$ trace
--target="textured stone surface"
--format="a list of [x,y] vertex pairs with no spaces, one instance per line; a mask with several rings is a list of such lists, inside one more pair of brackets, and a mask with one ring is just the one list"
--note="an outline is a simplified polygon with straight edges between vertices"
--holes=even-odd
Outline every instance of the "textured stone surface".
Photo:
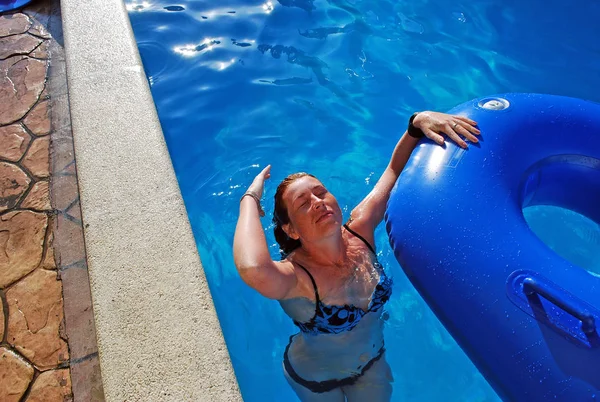
[[28,58],[26,55],[17,55],[19,56],[14,56],[9,58],[5,60],[0,60],[0,71],[3,75],[7,74],[9,69],[17,63]]
[[43,243],[46,231],[48,217],[45,214],[28,211],[12,211],[0,216],[0,288],[3,288],[34,270],[39,264],[42,257]]
[[73,392],[76,396],[75,401],[90,402],[105,402],[99,361],[97,356],[95,356],[90,359],[77,363],[72,363],[71,367]]
[[4,107],[0,108],[0,125],[5,125],[13,122],[23,117],[31,108],[36,102],[44,87],[47,66],[46,62],[21,56],[17,56],[6,60],[0,67],[0,100],[2,105],[6,105],[11,104],[10,108]]
[[54,368],[59,364],[68,360],[68,352],[66,343],[60,336],[60,329],[63,318],[62,286],[55,272],[39,269],[14,285],[5,293],[9,307],[9,323],[7,337],[8,342],[19,352],[33,362],[38,369],[43,370]]
[[63,169],[63,173],[70,175],[76,175],[76,168],[74,163],[71,164],[67,166]]
[[[16,162],[31,182],[16,204],[19,209],[51,210],[47,177],[53,174],[54,158],[49,163],[48,154],[49,135],[65,117],[69,124],[66,130],[71,141],[64,61],[59,0],[34,2],[23,10],[29,15],[19,14],[0,16],[0,161]],[[71,380],[69,369],[57,369],[57,362],[63,361],[59,367],[69,366],[65,325],[62,315],[62,282],[58,282],[54,252],[52,227],[55,216],[51,213],[46,215],[45,248],[41,257],[38,250],[26,252],[15,241],[15,232],[29,231],[29,235],[21,235],[22,240],[29,238],[28,250],[43,243],[41,231],[39,236],[27,228],[27,220],[5,213],[5,217],[0,216],[0,285],[9,302],[4,307],[11,312],[10,330],[4,329],[4,312],[0,301],[0,341],[4,337],[12,346],[12,355],[22,358],[25,354],[43,372],[34,374],[31,362],[24,362],[31,373],[15,395],[6,396],[8,385],[4,380],[3,362],[0,358],[0,402],[23,399],[29,401],[72,401],[71,382],[77,380],[81,401],[104,400],[97,356],[86,356],[83,361],[77,360],[79,377]],[[96,345],[94,333],[84,345],[80,350]],[[0,190],[4,190],[1,180],[9,180],[0,167]],[[49,32],[61,34],[58,42],[52,39]],[[57,106],[56,100],[63,96],[65,106]],[[88,282],[73,284],[77,291],[83,285],[89,286]],[[89,299],[81,308],[91,312]],[[48,140],[32,143],[36,138],[45,136]],[[52,69],[46,66],[51,53]],[[39,257],[42,261],[33,263]],[[56,139],[53,131],[52,142]]]
[[28,34],[19,34],[21,35],[16,35],[4,37],[0,37],[0,59],[5,59],[9,57],[14,55],[25,54],[29,53],[39,46],[43,39],[40,39]]
[[33,385],[30,393],[27,399],[27,402],[59,402],[71,400],[71,379],[68,369],[63,369],[59,370],[52,370],[41,373]]
[[95,328],[88,274],[87,270],[78,267],[74,267],[61,272],[61,277],[63,285],[63,292],[65,300],[64,307],[66,319],[67,333],[70,344],[70,354],[71,360],[80,359],[97,352],[97,348],[95,340]]
[[41,23],[35,19],[32,20],[33,23],[28,31],[32,34],[46,39],[50,39],[51,35]]
[[11,15],[0,16],[0,37],[24,33],[28,31],[31,25],[31,20],[24,14],[19,13]]
[[30,141],[30,136],[20,124],[14,124],[8,126],[0,127],[0,158],[2,158],[14,162],[18,161],[24,154]]
[[66,169],[71,168],[74,163],[74,157],[73,142],[72,138],[67,138],[63,133],[67,131],[65,128],[59,129],[54,126],[54,131],[52,135],[52,161],[55,172],[67,173]]
[[49,159],[49,151],[50,137],[46,136],[46,137],[37,138],[34,140],[21,163],[23,167],[29,170],[30,173],[39,178],[46,178],[50,176],[49,168],[50,170]]
[[56,225],[56,217],[50,214],[48,222],[48,227],[45,246],[46,247],[45,252],[44,258],[40,268],[52,270],[56,269],[56,263],[54,251],[54,233]]
[[40,211],[47,211],[51,210],[50,200],[49,193],[49,181],[39,181],[33,185],[31,190],[21,205],[21,208],[26,209],[32,209]]
[[0,401],[5,402],[18,402],[27,389],[33,377],[34,371],[32,367],[17,355],[13,352],[3,347],[0,347]]
[[82,221],[81,210],[81,209],[79,201],[77,201],[66,211],[70,216],[79,220],[80,221]]
[[16,165],[6,162],[0,162],[0,212],[1,212],[14,207],[21,198],[25,191],[29,188],[30,180],[28,176]]
[[27,128],[34,134],[40,136],[46,135],[50,133],[51,125],[51,121],[49,115],[49,101],[42,101],[37,104],[31,111],[23,121]]
[[5,320],[3,308],[3,302],[0,298],[0,341],[3,339],[5,331]]
[[56,228],[55,239],[57,246],[56,252],[58,261],[61,267],[69,266],[85,258],[85,250],[82,226],[66,218],[60,214],[56,218]]
[[78,197],[78,189],[76,177],[71,175],[59,176],[53,178],[53,188],[55,189],[53,199],[53,205],[58,210],[63,211],[70,207]]
[[39,46],[30,53],[29,54],[30,57],[38,58],[39,59],[47,59],[51,56],[50,55],[49,49],[50,43],[49,41],[42,41]]
[[48,85],[45,85],[43,90],[40,95],[39,99],[42,100],[46,100],[50,98],[49,94]]

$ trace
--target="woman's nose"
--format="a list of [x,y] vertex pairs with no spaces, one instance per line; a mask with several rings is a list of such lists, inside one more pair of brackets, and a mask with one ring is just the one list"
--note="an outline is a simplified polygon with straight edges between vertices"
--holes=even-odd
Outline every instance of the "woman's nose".
[[313,196],[315,199],[314,204],[314,208],[316,209],[320,209],[323,205],[324,207],[324,200],[318,197],[314,196]]

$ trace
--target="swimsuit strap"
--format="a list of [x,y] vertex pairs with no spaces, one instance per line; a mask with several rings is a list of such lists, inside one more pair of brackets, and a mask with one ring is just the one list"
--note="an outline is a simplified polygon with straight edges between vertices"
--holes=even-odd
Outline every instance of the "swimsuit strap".
[[356,232],[349,228],[348,224],[344,224],[344,228],[364,242],[371,251],[376,255],[375,249],[373,247],[366,239]]
[[306,272],[310,279],[313,285],[315,293],[316,301],[316,309],[318,309],[318,305],[320,304],[320,300],[319,296],[316,282],[314,278],[311,274],[305,267],[300,264],[297,265],[304,270]]

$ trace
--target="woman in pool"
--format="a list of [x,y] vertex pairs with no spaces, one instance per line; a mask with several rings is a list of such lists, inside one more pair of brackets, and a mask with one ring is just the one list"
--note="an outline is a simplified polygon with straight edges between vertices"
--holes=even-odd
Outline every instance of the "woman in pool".
[[467,148],[466,140],[476,143],[479,132],[475,122],[465,117],[433,112],[421,112],[412,116],[407,130],[396,145],[389,164],[372,190],[351,212],[349,220],[343,225],[342,212],[335,198],[317,178],[305,173],[291,174],[279,184],[275,196],[275,236],[284,257],[280,262],[271,259],[260,219],[264,214],[260,204],[265,180],[270,177],[270,164],[258,174],[240,201],[240,213],[234,237],[234,260],[242,279],[265,297],[278,300],[283,309],[300,329],[299,333],[292,336],[284,354],[284,374],[301,401],[354,402],[391,400],[393,378],[384,353],[382,308],[391,295],[392,282],[377,260],[374,245],[374,230],[382,220],[391,190],[421,137],[426,136],[440,145],[444,144],[443,133],[463,148]]

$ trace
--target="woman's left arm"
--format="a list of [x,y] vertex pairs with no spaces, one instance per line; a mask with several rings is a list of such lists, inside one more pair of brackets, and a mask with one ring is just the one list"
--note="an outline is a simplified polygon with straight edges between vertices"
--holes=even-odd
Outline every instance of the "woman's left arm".
[[[352,228],[370,238],[376,227],[383,219],[387,202],[393,187],[418,143],[419,139],[409,135],[407,130],[396,145],[387,167],[372,190],[351,213]],[[464,136],[467,140],[474,143],[479,142],[476,136],[480,133],[476,126],[476,122],[463,116],[450,115],[436,112],[421,112],[413,119],[413,126],[422,131],[425,137],[429,138],[442,146],[444,145],[443,133],[463,148],[467,148],[467,144],[460,136]]]

